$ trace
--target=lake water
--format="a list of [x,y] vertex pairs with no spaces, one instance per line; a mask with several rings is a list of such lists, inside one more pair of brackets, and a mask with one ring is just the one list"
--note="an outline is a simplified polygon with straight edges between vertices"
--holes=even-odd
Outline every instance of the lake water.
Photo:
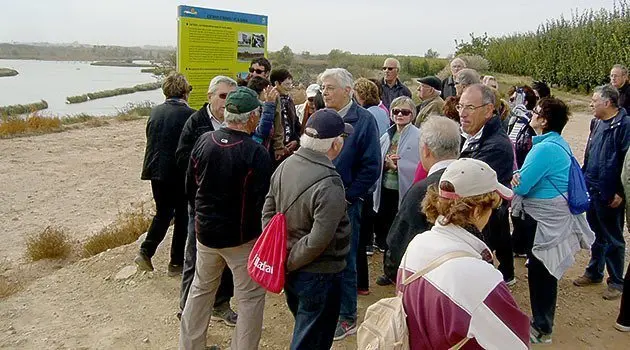
[[161,89],[118,96],[95,100],[77,104],[66,104],[66,97],[104,90],[126,87],[133,87],[134,85],[156,81],[151,73],[140,73],[141,67],[113,67],[91,66],[89,62],[63,61],[11,60],[0,59],[0,67],[16,69],[20,74],[13,77],[0,77],[0,106],[19,104],[26,104],[46,100],[49,106],[47,110],[40,111],[46,115],[55,115],[60,116],[84,113],[95,115],[109,115],[116,114],[118,110],[129,103],[149,101],[160,104],[164,99]]

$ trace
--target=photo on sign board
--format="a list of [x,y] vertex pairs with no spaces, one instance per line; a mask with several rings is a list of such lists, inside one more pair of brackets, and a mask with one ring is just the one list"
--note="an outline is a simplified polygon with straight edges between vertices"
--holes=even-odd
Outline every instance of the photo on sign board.
[[248,47],[252,46],[252,33],[244,32],[238,32],[238,46],[241,47]]
[[246,79],[248,78],[249,74],[249,72],[241,72],[237,73],[237,79],[247,80]]
[[264,33],[252,33],[252,42],[251,46],[254,48],[264,48],[266,39]]
[[237,60],[241,62],[249,62],[254,59],[264,57],[264,48],[239,47],[238,49],[237,56]]

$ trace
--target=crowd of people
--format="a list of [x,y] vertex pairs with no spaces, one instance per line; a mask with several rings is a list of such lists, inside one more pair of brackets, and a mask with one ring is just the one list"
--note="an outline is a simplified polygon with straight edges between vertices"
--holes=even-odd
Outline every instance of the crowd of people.
[[[578,287],[602,283],[605,268],[609,276],[602,298],[622,301],[615,329],[630,332],[630,272],[623,276],[625,247],[623,229],[626,198],[630,191],[630,84],[625,66],[612,66],[609,84],[594,89],[591,105],[593,116],[581,169],[562,133],[571,115],[566,103],[554,97],[545,82],[512,87],[505,98],[499,94],[497,78],[481,75],[457,57],[450,62],[450,74],[444,81],[433,75],[417,79],[418,106],[399,77],[400,63],[393,57],[384,61],[382,79],[354,78],[345,68],[328,68],[306,90],[306,100],[297,106],[292,98],[293,78],[288,69],[273,69],[265,57],[252,60],[247,79],[238,81],[218,75],[208,83],[208,101],[196,112],[186,103],[192,87],[181,73],[170,73],[163,82],[165,102],[153,108],[146,129],[147,143],[141,179],[150,180],[157,211],[135,260],[139,269],[153,271],[152,257],[174,219],[168,275],[181,277],[179,348],[204,350],[210,319],[234,327],[231,349],[257,349],[261,337],[266,290],[251,279],[247,269],[249,253],[265,227],[278,211],[285,214],[287,230],[286,275],[284,289],[287,305],[295,319],[290,349],[329,349],[333,342],[355,334],[358,328],[357,297],[371,293],[367,259],[377,251],[383,252],[383,271],[375,283],[394,286],[402,296],[411,349],[448,348],[455,346],[525,348],[534,343],[551,343],[559,282],[580,249],[591,249],[591,259],[583,275],[572,282]],[[532,316],[528,317],[515,303],[509,288],[518,282],[514,272],[515,257],[526,259]],[[577,170],[584,177],[591,204],[586,212],[574,212],[570,199]],[[238,313],[231,308],[230,299],[235,298]]]

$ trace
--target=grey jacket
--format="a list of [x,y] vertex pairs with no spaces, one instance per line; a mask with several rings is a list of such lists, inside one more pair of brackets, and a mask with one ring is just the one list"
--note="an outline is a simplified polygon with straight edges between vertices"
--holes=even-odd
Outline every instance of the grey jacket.
[[277,212],[285,212],[287,227],[287,246],[288,254],[286,268],[289,273],[296,270],[315,273],[337,273],[345,268],[350,245],[350,226],[346,211],[346,204],[343,183],[333,164],[324,154],[301,147],[298,151],[285,160],[272,175],[270,189],[267,195],[263,209],[262,223],[264,228]]

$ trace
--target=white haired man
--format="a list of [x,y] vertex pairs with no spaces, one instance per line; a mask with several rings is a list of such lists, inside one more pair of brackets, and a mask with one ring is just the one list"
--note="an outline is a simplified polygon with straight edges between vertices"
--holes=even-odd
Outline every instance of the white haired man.
[[[196,112],[192,114],[185,124],[179,139],[176,155],[178,168],[185,172],[188,167],[189,158],[194,145],[204,133],[220,129],[224,121],[225,106],[227,95],[237,88],[237,81],[225,76],[216,76],[210,82],[207,93],[208,101]],[[188,233],[184,258],[178,317],[181,318],[181,312],[185,306],[189,291],[195,272],[196,249],[195,226],[195,211],[194,207],[195,193],[188,193],[189,208]],[[212,319],[223,322],[230,327],[236,326],[237,314],[230,308],[230,300],[233,296],[233,278],[230,269],[226,267],[215,299]]]
[[343,181],[346,190],[345,197],[348,204],[347,211],[352,230],[350,251],[347,257],[347,265],[343,272],[341,306],[339,320],[335,334],[335,340],[339,340],[349,335],[356,333],[357,309],[357,269],[356,262],[359,243],[361,215],[363,202],[380,175],[382,164],[377,124],[372,114],[352,100],[353,77],[347,70],[340,68],[332,68],[323,72],[319,78],[325,104],[327,108],[331,108],[338,112],[345,122],[353,126],[355,132],[346,139],[341,153],[333,162]]
[[226,264],[232,271],[239,314],[231,341],[231,349],[257,349],[261,336],[266,290],[250,278],[247,269],[248,258],[255,241],[262,232],[261,222],[264,199],[268,191],[272,165],[268,151],[250,137],[259,122],[261,104],[255,91],[245,87],[240,87],[228,95],[225,106],[225,125],[216,131],[206,133],[200,137],[192,151],[188,167],[186,185],[188,193],[195,193],[195,225],[197,248],[195,274],[182,315],[179,342],[179,349],[204,349],[206,345],[206,336],[211,313],[208,309],[213,303]]
[[440,97],[441,81],[435,76],[428,76],[416,80],[419,84],[417,91],[418,91],[418,96],[422,102],[417,107],[415,112],[416,116],[413,123],[418,128],[430,115],[442,115],[443,113],[444,100]]
[[305,133],[301,137],[301,147],[278,167],[273,175],[263,210],[263,225],[264,227],[279,210],[285,213],[288,233],[287,252],[287,274],[284,287],[288,306],[295,319],[291,349],[329,349],[332,344],[340,309],[342,272],[346,265],[346,257],[350,248],[350,226],[346,212],[345,193],[343,183],[332,162],[342,151],[345,137],[352,134],[353,127],[344,123],[340,115],[332,109],[323,109],[314,113],[306,124]]
[[624,66],[619,64],[615,64],[611,70],[610,75],[610,84],[614,86],[619,92],[619,98],[618,103],[619,107],[624,108],[628,114],[630,111],[630,83],[628,77],[628,69]]
[[447,78],[442,81],[441,96],[445,101],[447,97],[454,96],[458,95],[456,92],[455,81],[458,73],[467,66],[465,61],[460,58],[454,58],[450,63],[450,68],[451,74]]
[[387,58],[384,62],[382,69],[384,73],[384,76],[381,82],[382,88],[382,94],[381,99],[384,105],[389,110],[391,102],[398,97],[403,96],[412,97],[410,90],[399,80],[400,64],[398,60],[394,58]]

